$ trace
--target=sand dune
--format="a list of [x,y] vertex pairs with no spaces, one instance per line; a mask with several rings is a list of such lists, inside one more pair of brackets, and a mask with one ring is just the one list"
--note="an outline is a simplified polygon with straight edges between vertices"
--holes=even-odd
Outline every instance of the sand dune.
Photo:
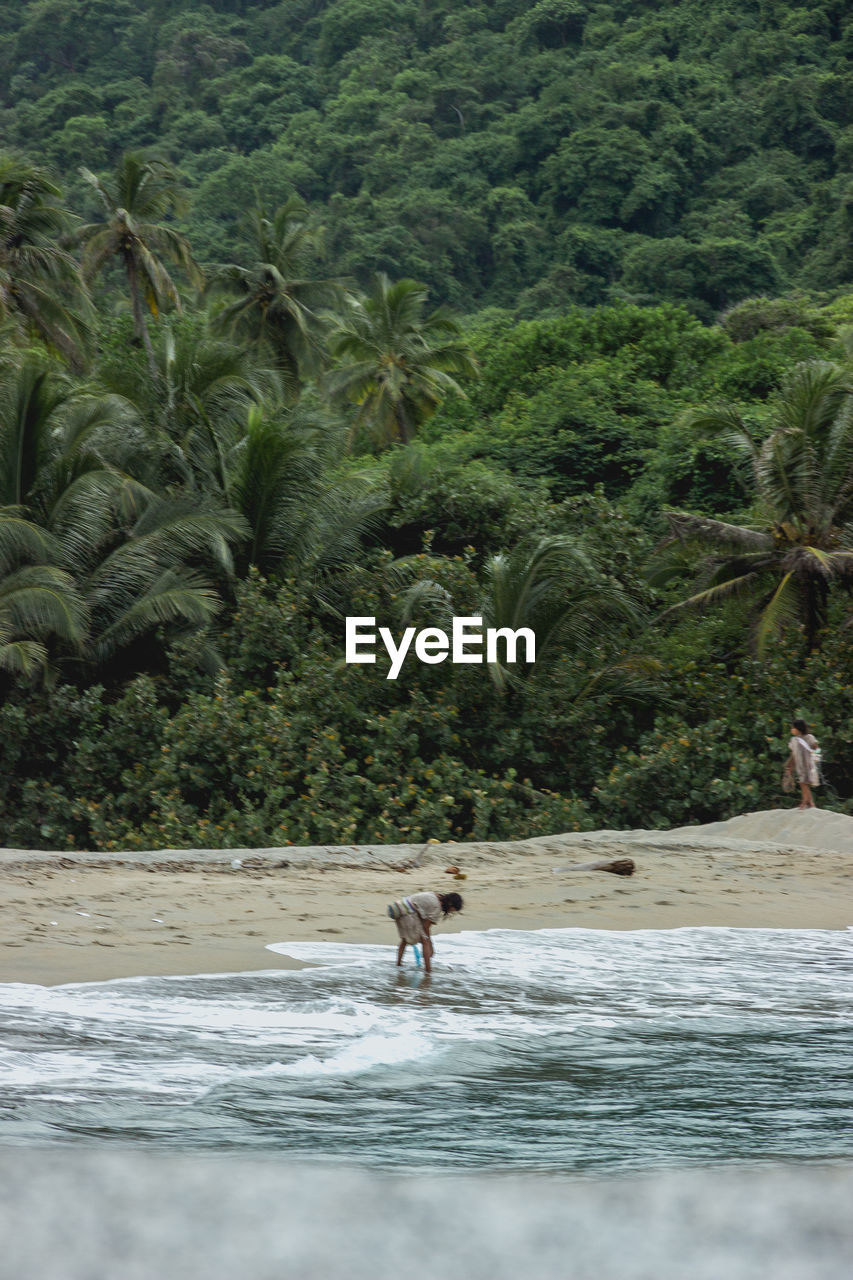
[[703,840],[732,839],[773,843],[853,855],[853,818],[843,814],[817,809],[802,811],[795,809],[773,809],[738,816],[727,821],[677,829],[665,834],[668,838],[696,833]]
[[[773,810],[739,816],[729,821],[662,832],[616,831],[558,835],[520,842],[213,851],[171,850],[117,854],[0,850],[0,876],[5,880],[0,935],[0,981],[54,983],[144,975],[255,970],[298,965],[265,949],[268,943],[313,939],[387,943],[391,949],[395,935],[384,911],[387,901],[423,888],[460,890],[465,899],[465,912],[439,930],[436,971],[440,972],[440,931],[494,928],[669,928],[703,925],[786,928],[845,928],[853,924],[853,818],[824,811]],[[631,857],[637,869],[631,878],[572,868],[592,860]],[[458,881],[444,870],[456,864],[467,878]]]

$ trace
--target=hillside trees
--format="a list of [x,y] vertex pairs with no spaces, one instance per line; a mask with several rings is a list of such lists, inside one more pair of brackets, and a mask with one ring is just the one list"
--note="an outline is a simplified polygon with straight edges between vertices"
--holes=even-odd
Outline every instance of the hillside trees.
[[325,358],[323,343],[327,323],[322,310],[342,301],[343,289],[334,280],[313,278],[310,273],[322,247],[322,230],[313,224],[303,200],[293,196],[269,215],[261,204],[253,207],[246,220],[254,263],[247,268],[234,263],[219,267],[210,284],[213,293],[237,294],[215,317],[218,331],[237,335],[269,348],[291,396],[294,400],[305,381],[322,370]]
[[681,413],[702,398],[725,398],[741,404],[746,415],[753,418],[795,361],[825,356],[828,340],[819,312],[806,306],[774,317],[773,309],[758,307],[752,327],[732,341],[723,327],[702,325],[682,308],[625,306],[567,309],[560,315],[509,325],[504,318],[489,320],[472,333],[472,346],[483,366],[480,380],[465,383],[467,401],[448,400],[421,432],[425,442],[439,442],[459,459],[479,459],[514,476],[545,483],[555,499],[585,493],[598,484],[646,526],[658,526],[662,506],[688,506],[716,515],[741,509],[745,497],[741,477],[732,467],[731,445],[723,439],[702,438],[682,425]]
[[475,376],[477,367],[456,320],[443,308],[424,315],[427,293],[423,286],[409,279],[393,282],[383,273],[378,273],[371,290],[363,299],[352,297],[343,312],[334,319],[328,346],[338,366],[326,380],[332,396],[358,405],[357,421],[367,425],[380,448],[396,441],[410,445],[418,428],[449,393],[459,396],[464,394],[453,374]]
[[132,307],[135,338],[144,346],[152,381],[156,381],[158,374],[153,347],[145,316],[145,307],[155,319],[165,307],[173,305],[180,311],[180,299],[177,287],[166,266],[167,261],[181,266],[195,284],[201,284],[201,275],[193,260],[187,238],[162,219],[181,206],[176,172],[163,161],[145,158],[141,153],[129,152],[122,156],[111,178],[101,178],[86,168],[82,170],[84,179],[96,193],[104,209],[105,221],[83,225],[76,234],[84,246],[84,266],[89,279],[99,273],[114,259],[118,260],[125,274]]
[[0,156],[0,321],[7,318],[19,329],[37,334],[62,354],[74,368],[81,370],[85,362],[92,315],[77,263],[62,243],[72,227],[71,215],[60,204],[60,191],[43,171],[24,160],[8,154]]
[[[299,406],[282,406],[264,383],[208,402],[234,515],[226,515],[214,456],[191,450],[195,489],[173,469],[159,385],[149,395],[143,352],[129,351],[127,388],[138,402],[84,393],[50,369],[6,381],[7,398],[52,424],[49,430],[20,433],[23,483],[7,496],[27,504],[10,516],[27,526],[3,563],[4,583],[22,569],[52,570],[80,604],[76,638],[68,617],[1,613],[6,674],[2,709],[6,839],[55,845],[58,831],[81,847],[133,847],[431,838],[506,838],[590,823],[689,821],[693,807],[712,819],[752,803],[771,803],[772,747],[754,739],[747,708],[760,697],[762,736],[796,693],[798,709],[816,722],[844,704],[844,657],[839,635],[828,635],[826,658],[809,666],[814,694],[779,652],[766,671],[739,659],[734,618],[635,634],[639,617],[654,601],[639,579],[649,538],[599,493],[550,502],[542,488],[524,492],[510,476],[454,458],[446,430],[441,443],[394,450],[372,467],[341,457],[343,424],[306,392]],[[784,342],[822,341],[821,315],[757,303],[729,321],[738,342],[672,309],[610,308],[517,327],[493,316],[480,349],[485,373],[455,410],[488,418],[512,395],[536,397],[549,377],[589,358],[653,382],[673,413],[691,384],[712,388],[751,382],[750,359],[788,350]],[[341,663],[341,614],[365,613],[394,628],[407,585],[426,606],[433,583],[459,611],[542,631],[542,663],[525,682],[506,663],[498,670],[407,667],[398,683]],[[174,375],[175,422],[201,432],[192,402],[204,384],[206,335],[202,321],[187,316],[174,324],[174,353],[187,377]],[[386,532],[393,513],[414,515],[426,548],[395,564]],[[692,801],[650,784],[647,756],[701,794]],[[59,676],[58,693],[45,701],[20,682],[46,664]],[[750,435],[765,439],[775,400],[743,406]],[[57,736],[81,743],[72,760],[52,759],[46,743]],[[229,665],[228,676],[198,675],[193,664],[217,665],[213,647]],[[433,510],[450,554],[429,549]],[[123,318],[108,353],[121,373]],[[728,688],[741,727],[726,724]],[[161,385],[171,358],[160,334]]]
[[[227,579],[232,567],[230,546],[245,534],[245,525],[235,512],[180,494],[158,493],[124,469],[139,442],[129,405],[116,397],[97,396],[75,387],[43,361],[33,357],[6,365],[0,378],[0,497],[7,549],[5,590],[30,588],[30,596],[19,596],[14,612],[6,601],[5,635],[38,642],[50,627],[59,639],[73,640],[88,676],[108,663],[126,661],[122,653],[144,637],[149,651],[138,650],[128,660],[146,664],[155,651],[154,634],[160,627],[177,633],[209,623],[221,605],[214,585]],[[43,601],[52,577],[58,613],[33,612],[26,601]],[[67,650],[63,656],[71,674],[79,668]]]
[[[101,4],[82,5],[74,66],[57,43],[41,58],[30,29],[0,14],[0,120],[9,136],[71,173],[84,164],[65,201],[51,177],[32,200],[33,228],[6,245],[4,263],[28,241],[41,300],[79,312],[79,363],[92,354],[87,384],[59,368],[60,341],[10,304],[5,309],[0,437],[0,797],[4,839],[109,847],[514,836],[604,822],[670,823],[774,802],[774,718],[797,711],[821,725],[836,717],[839,755],[850,752],[844,455],[845,392],[815,411],[813,433],[788,413],[785,377],[801,361],[842,361],[835,330],[850,321],[844,168],[853,152],[841,34],[827,4],[798,17],[787,7],[587,6],[572,3],[384,4],[385,32],[365,3],[128,2],[123,21],[95,31]],[[438,605],[538,631],[541,665],[522,682],[506,662],[491,670],[407,665],[399,682],[343,663],[343,617],[357,612],[395,628],[409,587],[427,624]],[[688,592],[680,575],[711,550],[720,588],[740,557],[746,597],[766,606],[762,661],[747,655],[737,590],[697,624],[685,609],[645,631],[642,622]],[[704,545],[679,556],[676,577],[651,589],[643,572],[669,506]],[[91,179],[129,147],[156,147],[134,155],[139,181],[164,200],[122,227],[116,179]],[[86,214],[85,258],[103,261],[94,316],[76,267],[65,204]],[[180,296],[180,273],[197,261],[225,265],[208,298]],[[728,432],[695,425],[697,404],[729,404]],[[746,549],[713,541],[721,527],[759,540]],[[119,247],[139,243],[134,291]],[[778,295],[794,280],[836,295]],[[44,24],[62,0],[23,6]],[[806,577],[813,580],[812,624],[803,605]],[[176,201],[178,164],[192,201]],[[816,646],[799,656],[801,620]]]
[[853,586],[853,381],[849,369],[826,362],[800,365],[786,381],[774,406],[774,427],[762,441],[756,442],[735,410],[725,407],[691,414],[691,425],[699,431],[727,434],[747,457],[753,479],[757,519],[750,525],[736,525],[682,512],[668,514],[673,539],[716,548],[707,568],[704,588],[683,603],[693,606],[708,605],[738,594],[747,598],[757,610],[754,640],[759,657],[787,623],[802,624],[807,652],[819,645],[828,620],[829,591],[832,585]]
[[851,280],[849,240],[850,78],[845,33],[835,0],[810,5],[702,4],[697,0],[627,9],[569,3],[471,5],[459,0],[428,6],[385,0],[378,10],[360,0],[264,4],[89,0],[81,9],[63,0],[24,0],[2,26],[0,111],[9,143],[48,159],[72,179],[80,163],[93,170],[113,163],[124,150],[150,146],[182,168],[199,198],[183,227],[204,265],[228,260],[248,191],[256,190],[272,209],[298,191],[327,232],[336,272],[366,285],[373,271],[423,280],[435,300],[468,311],[484,305],[514,306],[531,290],[531,312],[569,302],[603,303],[627,296],[678,300],[706,318],[760,289],[834,289]]

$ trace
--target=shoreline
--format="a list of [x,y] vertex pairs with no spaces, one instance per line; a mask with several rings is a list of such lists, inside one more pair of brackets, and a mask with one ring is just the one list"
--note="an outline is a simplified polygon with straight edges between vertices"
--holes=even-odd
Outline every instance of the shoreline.
[[[466,910],[438,927],[436,969],[440,973],[441,933],[500,928],[661,929],[702,926],[843,930],[853,924],[853,818],[824,811],[771,810],[718,823],[663,832],[599,832],[559,835],[518,842],[244,850],[173,850],[109,854],[0,850],[0,877],[5,881],[0,926],[0,982],[50,985],[124,978],[302,968],[302,962],[265,949],[270,942],[325,941],[387,944],[391,963],[397,934],[385,911],[387,902],[423,888],[462,893]],[[586,862],[628,857],[636,863],[629,878],[583,868]],[[458,880],[444,868],[458,866],[466,879]]]

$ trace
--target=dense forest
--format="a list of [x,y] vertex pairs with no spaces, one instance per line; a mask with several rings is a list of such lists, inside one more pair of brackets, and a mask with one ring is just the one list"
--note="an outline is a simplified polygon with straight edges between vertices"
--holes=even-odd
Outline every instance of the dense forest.
[[283,3],[176,0],[24,0],[0,13],[0,135],[65,176],[69,202],[85,214],[87,197],[76,167],[109,168],[124,151],[152,147],[183,170],[193,197],[184,227],[200,262],[229,261],[251,251],[240,218],[254,191],[272,208],[296,191],[320,218],[334,270],[364,285],[375,270],[424,281],[436,303],[449,302],[466,315],[489,304],[509,308],[528,318],[571,302],[590,305],[617,300],[682,300],[706,320],[745,297],[791,289],[830,290],[849,282],[853,143],[853,32],[844,0],[818,0],[805,6],[770,0],[652,0],[605,4],[568,0],[493,0],[287,0]]
[[[418,0],[168,3],[158,0],[30,0],[0,14],[0,843],[8,845],[100,849],[517,837],[594,826],[668,826],[777,805],[789,723],[802,715],[822,738],[827,778],[821,803],[853,808],[853,177],[853,32],[841,2],[804,7],[768,0],[614,3]],[[401,674],[344,662],[344,618],[356,614],[390,627],[444,625],[455,614],[537,632],[537,664],[405,665]]]

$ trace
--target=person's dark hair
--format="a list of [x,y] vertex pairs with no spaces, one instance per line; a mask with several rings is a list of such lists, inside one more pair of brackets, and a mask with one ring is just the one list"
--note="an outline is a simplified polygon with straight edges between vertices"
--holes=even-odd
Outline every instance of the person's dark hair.
[[439,899],[442,907],[443,914],[446,915],[452,910],[461,911],[463,906],[463,901],[461,896],[457,892],[453,892],[446,894],[438,894]]
[[803,735],[808,734],[808,724],[802,719],[795,719],[791,722],[793,727],[795,728]]

